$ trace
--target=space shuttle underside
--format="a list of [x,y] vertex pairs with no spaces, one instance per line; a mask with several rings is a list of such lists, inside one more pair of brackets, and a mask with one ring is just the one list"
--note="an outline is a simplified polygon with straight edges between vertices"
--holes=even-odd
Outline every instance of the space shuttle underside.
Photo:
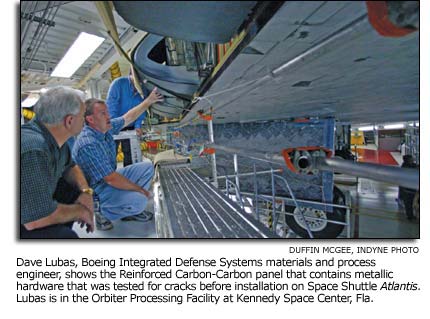
[[[173,2],[165,5],[153,2],[113,1],[115,8],[124,19],[135,27],[149,32],[132,52],[133,67],[148,90],[156,86],[165,97],[164,102],[155,104],[151,110],[162,123],[166,123],[168,144],[172,146],[175,154],[191,159],[185,166],[173,163],[158,165],[157,177],[158,181],[157,226],[162,237],[212,237],[208,227],[218,230],[230,223],[220,224],[210,218],[218,200],[226,216],[218,216],[220,220],[235,219],[233,232],[215,233],[214,237],[255,237],[276,234],[276,224],[280,215],[274,211],[280,197],[286,211],[285,222],[301,237],[333,238],[341,234],[348,221],[345,196],[334,184],[334,172],[378,180],[419,190],[419,172],[337,159],[333,155],[336,149],[335,123],[367,123],[371,121],[391,122],[417,120],[419,113],[419,4],[413,1],[388,2],[384,1],[336,2],[311,1],[203,2]],[[263,203],[270,199],[272,230],[268,235],[260,228],[258,210],[264,196]],[[257,224],[251,224],[245,216],[245,203],[254,196],[252,208]],[[188,221],[200,229],[184,228]],[[229,179],[235,180],[233,187]]]

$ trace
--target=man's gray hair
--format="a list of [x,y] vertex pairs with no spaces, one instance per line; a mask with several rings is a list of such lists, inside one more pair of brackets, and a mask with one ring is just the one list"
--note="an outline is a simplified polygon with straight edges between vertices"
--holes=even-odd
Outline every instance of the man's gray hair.
[[45,124],[49,124],[53,125],[61,123],[67,115],[76,115],[79,113],[81,104],[85,98],[85,94],[81,91],[71,88],[59,86],[50,89],[41,96],[34,108],[38,120]]

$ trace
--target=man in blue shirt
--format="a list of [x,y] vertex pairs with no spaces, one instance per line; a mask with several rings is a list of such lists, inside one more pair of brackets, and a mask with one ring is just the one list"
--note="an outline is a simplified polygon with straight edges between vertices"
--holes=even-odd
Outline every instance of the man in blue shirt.
[[[108,92],[106,103],[111,117],[114,118],[120,117],[136,106],[143,102],[144,100],[136,89],[131,74],[130,76],[117,78],[112,82]],[[144,112],[138,116],[136,120],[126,125],[122,130],[135,130],[138,137],[142,136],[142,132],[141,125],[146,116],[146,112]],[[122,148],[124,155],[124,166],[128,166],[132,163],[131,158],[131,153],[129,141],[121,140],[122,144]],[[146,96],[146,89],[142,86]],[[120,141],[117,141],[117,148],[118,146]]]
[[141,103],[121,116],[111,120],[106,104],[103,100],[91,99],[85,101],[85,120],[86,124],[75,142],[72,153],[72,157],[80,166],[91,186],[99,197],[101,214],[96,220],[98,228],[104,231],[113,227],[111,221],[131,216],[136,220],[141,220],[145,221],[151,218],[144,210],[150,195],[148,191],[154,172],[152,162],[147,160],[116,170],[116,147],[113,135],[118,134],[121,129],[134,121],[152,104],[164,100],[155,87],[150,95]]

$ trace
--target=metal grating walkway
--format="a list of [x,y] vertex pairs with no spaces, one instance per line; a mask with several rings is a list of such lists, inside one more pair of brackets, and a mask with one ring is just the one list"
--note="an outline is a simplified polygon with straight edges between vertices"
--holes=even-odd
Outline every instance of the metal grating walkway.
[[165,225],[161,225],[164,229],[162,237],[185,238],[261,238],[278,237],[267,228],[248,214],[243,212],[240,207],[215,188],[204,181],[188,167],[159,166],[158,170],[161,196],[160,213],[156,213],[156,217]]

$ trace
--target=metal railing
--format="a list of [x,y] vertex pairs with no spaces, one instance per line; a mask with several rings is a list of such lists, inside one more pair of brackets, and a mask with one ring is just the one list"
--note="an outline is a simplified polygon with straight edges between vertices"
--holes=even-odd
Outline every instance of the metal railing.
[[[254,211],[256,220],[260,220],[260,212],[259,201],[271,202],[272,206],[272,210],[262,209],[269,213],[273,222],[272,231],[276,233],[280,215],[289,216],[296,216],[297,213],[292,213],[285,211],[285,204],[293,205],[298,208],[298,213],[304,222],[309,239],[314,237],[308,221],[319,221],[346,226],[346,234],[347,238],[351,237],[350,215],[351,211],[351,199],[348,191],[345,196],[346,205],[342,205],[308,200],[297,199],[286,178],[275,173],[283,170],[269,170],[257,172],[254,164],[254,172],[238,174],[237,157],[234,155],[235,163],[234,175],[217,176],[217,179],[226,179],[224,192],[229,196],[234,194],[243,211],[245,211],[245,207],[250,208]],[[342,208],[346,210],[345,217],[345,222],[333,220],[326,218],[308,216],[304,216],[305,207],[315,207],[315,206],[327,209],[328,207],[337,208]],[[257,175],[271,174],[272,195],[268,195],[258,194],[258,190]],[[240,192],[239,181],[241,176],[253,176],[254,184],[254,193],[244,192]],[[285,185],[291,197],[276,196],[275,179],[280,179]],[[253,200],[253,206],[245,205],[244,196],[250,196]],[[281,205],[282,211],[276,210],[276,203],[281,200]],[[230,186],[234,187],[234,191],[231,195]],[[229,180],[230,177],[234,177],[235,182]]]

